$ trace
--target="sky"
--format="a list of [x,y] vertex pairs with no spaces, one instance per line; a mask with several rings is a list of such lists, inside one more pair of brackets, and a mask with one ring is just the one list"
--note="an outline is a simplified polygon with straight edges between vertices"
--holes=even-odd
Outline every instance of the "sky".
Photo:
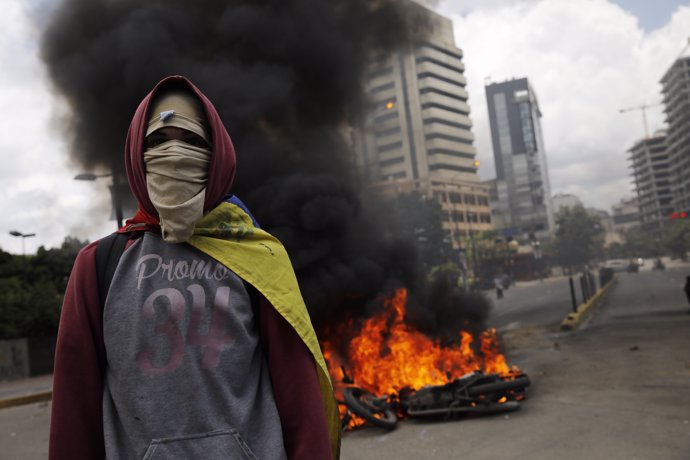
[[[463,49],[481,177],[487,179],[495,177],[484,89],[485,81],[498,82],[513,78],[527,77],[537,94],[543,116],[542,126],[553,193],[571,193],[580,197],[586,206],[608,209],[622,198],[633,196],[625,152],[645,134],[640,110],[620,113],[619,109],[661,102],[659,79],[683,50],[690,35],[690,1],[653,0],[436,0],[433,8],[453,20],[456,44]],[[45,22],[45,6],[54,6],[53,0],[3,0],[3,13],[0,17],[0,134],[0,209],[4,218],[0,223],[0,250],[21,255],[24,241],[26,254],[34,253],[39,246],[58,247],[67,236],[93,241],[115,230],[110,208],[107,177],[93,182],[75,181],[73,176],[84,171],[68,162],[67,141],[69,134],[58,122],[67,109],[54,92],[38,55],[39,24]],[[664,127],[662,107],[656,106],[646,110],[650,132]],[[26,238],[10,236],[9,231],[37,234]]]
[[642,110],[632,110],[621,114],[620,109],[650,105],[645,111],[650,134],[664,126],[660,79],[683,50],[690,36],[690,2],[673,1],[547,0],[449,0],[436,3],[439,12],[453,19],[456,44],[463,49],[478,157],[481,162],[480,174],[484,179],[495,178],[494,164],[484,87],[487,82],[499,82],[514,78],[527,77],[538,97],[552,193],[570,193],[579,197],[585,205],[611,211],[611,206],[623,198],[634,196],[626,152],[636,141],[645,137]]

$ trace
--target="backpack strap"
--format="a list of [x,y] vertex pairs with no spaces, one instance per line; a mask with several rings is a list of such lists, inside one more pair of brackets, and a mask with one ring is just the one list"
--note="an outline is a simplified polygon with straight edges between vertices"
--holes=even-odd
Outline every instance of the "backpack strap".
[[105,302],[114,274],[125,248],[126,244],[130,237],[129,234],[114,233],[100,240],[96,248],[96,266],[101,312],[104,310]]
[[256,320],[258,325],[259,317],[259,311],[260,313],[259,304],[260,296],[259,292],[256,288],[246,281],[242,279],[244,286],[248,293],[250,301],[251,306]]

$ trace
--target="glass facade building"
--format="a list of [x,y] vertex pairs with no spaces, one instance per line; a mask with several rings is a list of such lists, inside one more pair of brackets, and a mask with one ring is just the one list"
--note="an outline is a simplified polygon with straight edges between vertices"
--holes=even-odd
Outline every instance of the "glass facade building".
[[504,234],[520,239],[541,238],[548,236],[554,227],[554,217],[546,157],[540,122],[541,114],[536,94],[525,77],[500,83],[489,84],[485,86],[496,171],[496,181],[497,203],[495,203],[495,212],[501,215]]

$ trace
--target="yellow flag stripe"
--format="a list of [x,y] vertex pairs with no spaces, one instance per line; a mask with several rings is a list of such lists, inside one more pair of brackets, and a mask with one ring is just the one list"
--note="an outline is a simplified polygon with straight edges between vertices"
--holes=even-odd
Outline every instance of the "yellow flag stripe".
[[317,365],[317,373],[326,410],[334,458],[339,458],[340,436],[340,422],[337,404],[333,395],[332,382],[307,310],[300,292],[298,283],[288,256],[282,244],[273,236],[261,229],[254,227],[250,216],[241,207],[225,202],[206,215],[197,223],[194,234],[188,242],[193,246],[223,264],[257,289],[264,296],[295,330],[311,352]]

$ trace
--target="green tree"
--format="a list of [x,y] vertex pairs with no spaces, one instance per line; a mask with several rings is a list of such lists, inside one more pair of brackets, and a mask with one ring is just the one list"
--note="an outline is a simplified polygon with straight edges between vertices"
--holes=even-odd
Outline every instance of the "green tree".
[[607,258],[614,259],[619,259],[628,257],[628,252],[623,244],[618,242],[612,242],[608,247],[606,251]]
[[672,256],[677,257],[683,260],[687,260],[687,253],[690,248],[690,221],[684,220],[676,220],[673,225],[667,229],[662,240],[662,245],[670,252]]
[[654,238],[650,233],[639,227],[629,229],[629,230],[624,233],[624,242],[623,247],[626,257],[653,257],[658,255],[659,249],[658,245]]
[[62,299],[73,263],[78,252],[86,243],[73,238],[67,237],[60,248],[47,249],[40,247],[34,256],[13,255],[0,251],[0,324],[0,339],[9,339],[23,337],[37,337],[53,335],[57,329]]
[[586,211],[581,205],[570,208],[563,208],[558,214],[556,218],[557,227],[554,244],[558,259],[562,265],[573,268],[580,268],[587,264],[599,254],[602,248],[604,231],[600,223],[599,217]]

